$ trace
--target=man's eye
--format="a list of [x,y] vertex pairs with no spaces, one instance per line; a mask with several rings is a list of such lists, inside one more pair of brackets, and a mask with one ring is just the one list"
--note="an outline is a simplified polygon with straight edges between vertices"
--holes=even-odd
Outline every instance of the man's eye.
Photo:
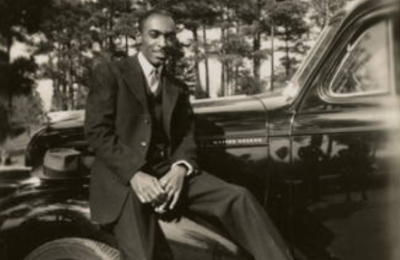
[[149,34],[151,38],[155,39],[155,38],[159,37],[160,34],[156,32],[150,32]]

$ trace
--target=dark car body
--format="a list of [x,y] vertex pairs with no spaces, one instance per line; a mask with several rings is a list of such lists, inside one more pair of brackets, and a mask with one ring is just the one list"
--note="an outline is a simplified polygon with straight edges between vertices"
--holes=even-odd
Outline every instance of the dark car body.
[[[196,135],[199,151],[200,164],[205,170],[226,180],[247,187],[261,202],[289,244],[294,256],[299,259],[336,259],[351,260],[400,259],[400,111],[399,1],[358,1],[334,17],[282,95],[273,97],[265,95],[226,98],[193,102],[197,122]],[[43,243],[62,237],[81,237],[93,239],[113,246],[115,242],[109,233],[91,221],[88,206],[89,167],[93,156],[83,136],[84,111],[78,111],[57,119],[35,134],[28,147],[26,160],[32,171],[20,171],[16,174],[1,175],[0,224],[0,259],[20,259]],[[248,257],[213,226],[203,223],[207,228],[185,219],[178,223],[162,223],[167,238],[176,246],[177,259],[186,259],[185,254],[191,250],[198,253],[199,259],[240,258]],[[80,151],[86,166],[81,175],[59,178],[41,178],[41,168],[45,151],[55,147],[71,147]]]

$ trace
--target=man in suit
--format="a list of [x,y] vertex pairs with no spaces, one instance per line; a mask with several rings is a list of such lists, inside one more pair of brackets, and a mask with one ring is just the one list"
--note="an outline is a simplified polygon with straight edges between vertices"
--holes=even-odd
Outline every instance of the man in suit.
[[93,73],[92,84],[87,102],[85,130],[88,141],[95,151],[96,159],[92,167],[90,190],[90,203],[92,218],[99,223],[110,225],[125,258],[130,260],[143,259],[163,259],[155,254],[166,240],[157,222],[158,215],[176,210],[179,201],[179,211],[218,220],[237,243],[250,252],[256,260],[269,259],[291,259],[284,243],[263,209],[246,189],[225,182],[207,173],[199,171],[196,162],[196,146],[193,135],[193,116],[186,89],[183,85],[165,72],[164,63],[175,36],[175,24],[170,14],[160,10],[153,10],[143,15],[139,22],[139,27],[142,44],[139,54],[124,60],[99,65]]

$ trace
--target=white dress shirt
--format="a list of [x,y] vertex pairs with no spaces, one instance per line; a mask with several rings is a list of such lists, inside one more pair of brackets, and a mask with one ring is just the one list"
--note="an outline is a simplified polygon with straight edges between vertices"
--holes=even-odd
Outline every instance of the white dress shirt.
[[160,78],[163,67],[164,66],[159,66],[158,68],[154,67],[141,52],[138,55],[138,59],[143,71],[148,85],[152,93],[156,93],[160,85]]

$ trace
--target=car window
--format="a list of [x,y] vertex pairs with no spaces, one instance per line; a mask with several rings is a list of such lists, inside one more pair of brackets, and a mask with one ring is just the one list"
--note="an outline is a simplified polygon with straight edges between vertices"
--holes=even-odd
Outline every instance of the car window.
[[324,53],[325,53],[326,47],[334,38],[340,26],[341,19],[335,19],[322,31],[315,45],[307,56],[302,62],[299,68],[296,72],[291,81],[296,83],[296,85],[303,86],[309,78],[315,66],[321,58]]
[[381,93],[389,91],[390,79],[390,61],[389,52],[390,48],[389,33],[389,23],[386,21],[382,21],[369,28],[363,33],[356,38],[356,40],[348,44],[338,70],[337,70],[329,84],[329,94],[333,96],[363,95],[373,93]]

